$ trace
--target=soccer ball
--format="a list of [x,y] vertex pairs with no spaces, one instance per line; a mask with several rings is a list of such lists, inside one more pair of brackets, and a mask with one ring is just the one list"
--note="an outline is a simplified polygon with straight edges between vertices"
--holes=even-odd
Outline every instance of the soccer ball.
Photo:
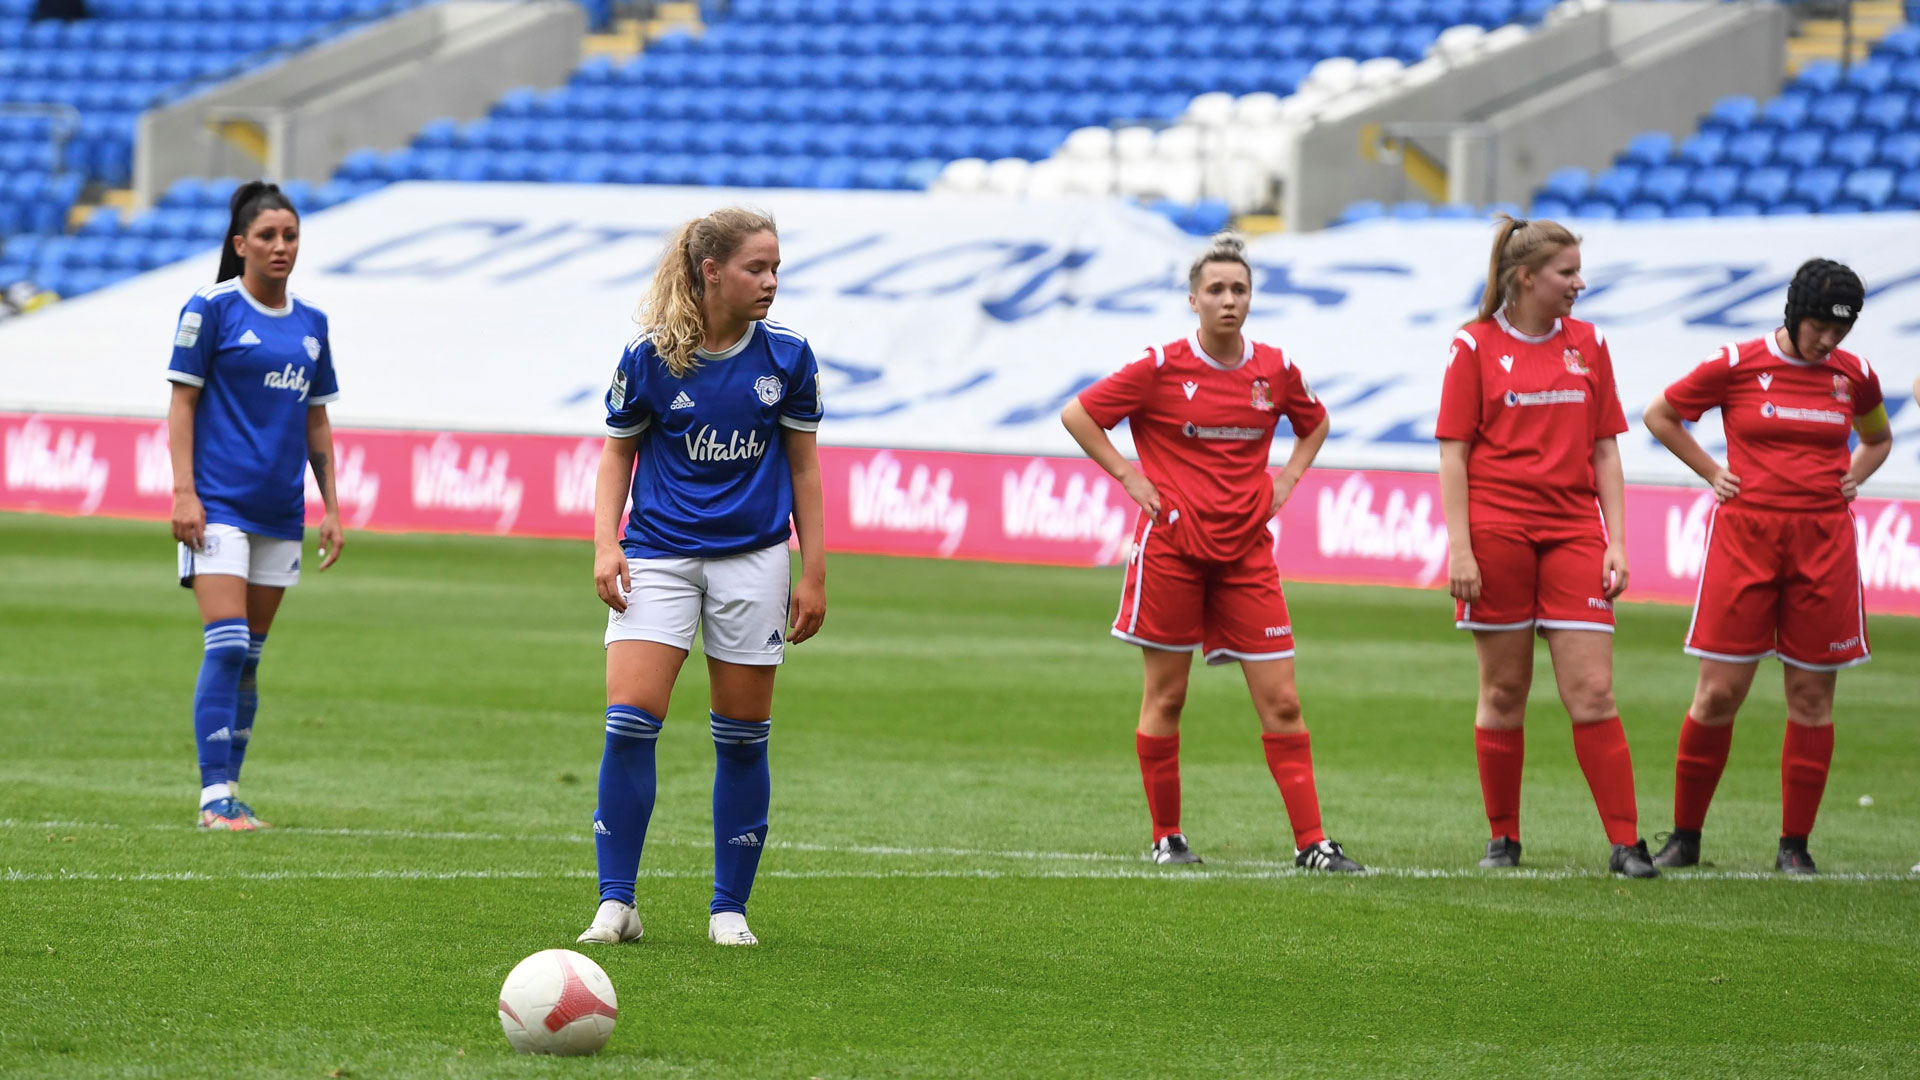
[[609,977],[592,959],[571,950],[549,949],[530,955],[512,970],[501,989],[498,1005],[499,1019],[509,1043],[521,1054],[586,1055],[602,1049],[613,1031],[617,1015],[617,998]]

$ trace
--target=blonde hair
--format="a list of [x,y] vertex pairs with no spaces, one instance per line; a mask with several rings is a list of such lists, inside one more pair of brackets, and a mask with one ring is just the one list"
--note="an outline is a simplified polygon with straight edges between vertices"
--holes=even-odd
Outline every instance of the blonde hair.
[[698,366],[697,352],[705,331],[701,304],[706,286],[701,268],[707,258],[722,265],[733,256],[749,236],[760,232],[778,233],[771,215],[739,207],[727,207],[685,223],[670,236],[636,316],[642,330],[671,374],[683,378]]
[[1528,221],[1501,214],[1491,254],[1486,284],[1475,321],[1488,320],[1516,294],[1518,274],[1522,267],[1537,272],[1564,249],[1580,244],[1580,238],[1558,222],[1547,220]]
[[1194,260],[1189,269],[1189,283],[1190,291],[1197,288],[1203,268],[1210,263],[1231,262],[1241,265],[1247,271],[1250,282],[1252,275],[1251,267],[1245,255],[1246,244],[1243,239],[1230,233],[1221,233],[1213,237],[1211,245]]

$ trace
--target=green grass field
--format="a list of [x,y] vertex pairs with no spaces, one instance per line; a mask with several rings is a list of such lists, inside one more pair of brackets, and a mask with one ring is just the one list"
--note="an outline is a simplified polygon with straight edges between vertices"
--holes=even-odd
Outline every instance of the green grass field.
[[[598,1059],[525,1059],[510,1052],[493,1013],[498,983],[524,954],[570,944],[595,907],[589,827],[601,741],[603,624],[583,544],[356,535],[339,566],[291,593],[267,654],[245,795],[277,829],[256,835],[198,835],[189,705],[201,640],[162,526],[0,516],[0,1075],[11,1077],[1031,1076],[1576,1077],[1920,1076],[1920,817],[1920,621],[1875,620],[1876,662],[1841,676],[1837,762],[1813,847],[1826,876],[1790,882],[1772,876],[1783,716],[1777,667],[1769,662],[1743,719],[1707,835],[1709,868],[1642,883],[1604,877],[1605,843],[1552,694],[1536,693],[1526,792],[1526,873],[1473,870],[1486,838],[1472,756],[1473,655],[1439,594],[1305,586],[1290,589],[1325,816],[1332,835],[1382,874],[1338,880],[1300,875],[1236,669],[1197,672],[1185,733],[1186,830],[1208,860],[1204,872],[1161,871],[1141,861],[1147,829],[1132,741],[1138,657],[1105,636],[1119,573],[842,557],[832,563],[827,631],[789,654],[775,716],[773,834],[752,908],[760,949],[723,951],[705,941],[711,763],[701,666],[690,664],[662,740],[660,794],[640,888],[645,941],[595,952],[620,992],[620,1027]],[[1625,606],[1616,669],[1648,837],[1669,823],[1673,747],[1694,674],[1679,648],[1684,609]]]

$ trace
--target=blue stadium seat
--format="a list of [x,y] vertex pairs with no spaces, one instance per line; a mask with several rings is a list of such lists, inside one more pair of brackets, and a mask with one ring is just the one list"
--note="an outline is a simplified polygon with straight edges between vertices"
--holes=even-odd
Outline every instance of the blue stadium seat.
[[1749,167],[1757,167],[1772,161],[1777,137],[1774,132],[1762,130],[1740,132],[1730,137],[1726,142],[1725,158],[1728,162]]
[[1832,132],[1843,132],[1851,128],[1859,113],[1860,101],[1857,95],[1843,91],[1824,95],[1814,101],[1807,114],[1806,123]]
[[1697,169],[1692,176],[1686,190],[1688,198],[1716,208],[1734,199],[1738,193],[1744,170],[1736,166],[1710,166]]
[[1884,37],[1874,46],[1873,55],[1894,60],[1920,59],[1920,26],[1907,25],[1895,30]]
[[1906,131],[1881,138],[1877,148],[1876,163],[1902,171],[1920,169],[1920,131]]
[[1642,220],[1663,219],[1668,216],[1668,208],[1662,203],[1650,201],[1633,201],[1620,210],[1619,217],[1623,220]]
[[1778,166],[1766,166],[1750,170],[1743,179],[1739,193],[1764,206],[1771,206],[1779,203],[1786,198],[1792,186],[1792,173],[1789,169]]
[[1876,211],[1885,208],[1893,197],[1896,184],[1896,177],[1893,170],[1884,168],[1859,168],[1848,174],[1842,186],[1842,192],[1848,198],[1860,202],[1866,209]]
[[1800,170],[1794,178],[1791,193],[1795,198],[1803,200],[1818,210],[1824,209],[1838,198],[1843,183],[1844,175],[1840,169],[1822,166]]
[[1748,199],[1737,199],[1721,205],[1716,212],[1716,216],[1723,217],[1747,217],[1760,216],[1763,212],[1763,207],[1759,202]]
[[1616,162],[1622,164],[1637,164],[1645,166],[1658,166],[1667,164],[1673,156],[1674,142],[1672,135],[1661,131],[1641,133],[1631,138],[1626,147],[1616,158]]
[[1394,204],[1388,212],[1393,219],[1405,221],[1418,220],[1425,220],[1431,216],[1432,208],[1431,204],[1421,201],[1403,201]]
[[1550,173],[1538,191],[1538,197],[1557,198],[1569,203],[1576,201],[1584,197],[1591,184],[1587,171],[1579,168],[1562,168]]
[[1619,216],[1619,210],[1610,202],[1591,200],[1575,205],[1571,214],[1572,218],[1588,220],[1613,220]]
[[1842,86],[1868,94],[1878,93],[1888,88],[1892,80],[1895,64],[1891,58],[1871,58],[1865,61],[1854,64],[1846,71],[1841,81]]
[[1858,122],[1861,126],[1887,132],[1899,131],[1907,127],[1912,109],[1912,97],[1901,90],[1874,94],[1864,101],[1859,111]]
[[[1622,206],[1631,201],[1638,190],[1643,176],[1646,170],[1636,165],[1616,165],[1595,177],[1589,192],[1593,198],[1609,202],[1617,206]],[[1578,196],[1562,195],[1570,202],[1578,201]]]
[[1792,82],[1794,86],[1816,94],[1830,92],[1839,88],[1842,82],[1843,73],[1838,62],[1830,60],[1816,60],[1804,66]]
[[1857,131],[1835,137],[1827,143],[1824,163],[1849,169],[1863,168],[1871,164],[1877,156],[1878,137],[1872,133]]
[[1810,97],[1803,93],[1788,92],[1772,99],[1761,109],[1755,126],[1765,126],[1774,131],[1789,132],[1801,128],[1806,122],[1811,101]]
[[1720,98],[1702,121],[1701,130],[1716,130],[1734,133],[1745,131],[1756,123],[1760,116],[1760,104],[1752,97],[1741,94]]
[[1670,218],[1678,219],[1701,218],[1714,216],[1716,208],[1704,202],[1690,200],[1679,203],[1672,207],[1668,214]]
[[1772,161],[1777,164],[1798,167],[1809,167],[1815,165],[1824,157],[1828,137],[1820,131],[1805,130],[1793,132],[1781,138],[1776,144]]
[[1910,210],[1920,209],[1920,171],[1909,171],[1901,176],[1896,184],[1890,208]]
[[[1383,203],[1373,200],[1364,200],[1350,203],[1334,221],[1333,225],[1346,225],[1368,220],[1378,219],[1385,216],[1386,210]],[[1536,212],[1545,213],[1538,210],[1536,205]]]
[[1639,191],[1640,198],[1672,206],[1683,197],[1691,180],[1692,170],[1685,166],[1661,166],[1649,170],[1642,176]]
[[1718,165],[1725,154],[1728,137],[1724,131],[1704,131],[1690,135],[1680,143],[1675,153],[1676,159],[1683,163],[1699,167]]

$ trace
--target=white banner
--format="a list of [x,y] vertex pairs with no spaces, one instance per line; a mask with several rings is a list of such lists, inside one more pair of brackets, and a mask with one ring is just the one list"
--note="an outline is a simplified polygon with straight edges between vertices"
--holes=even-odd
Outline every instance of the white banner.
[[[333,410],[340,425],[593,435],[600,428],[602,391],[633,328],[632,315],[665,235],[682,220],[733,201],[769,209],[780,220],[784,261],[775,317],[809,336],[822,363],[829,443],[852,446],[1070,454],[1074,449],[1054,416],[1071,393],[1156,344],[1190,331],[1184,270],[1202,242],[1127,204],[1012,202],[919,194],[549,185],[402,184],[307,220],[294,290],[329,312],[343,397]],[[1873,289],[1849,346],[1880,370],[1900,442],[1874,490],[1920,493],[1920,413],[1908,391],[1920,363],[1920,213],[1853,217],[1584,225],[1587,295],[1576,310],[1607,333],[1633,433],[1622,441],[1628,476],[1646,483],[1692,479],[1636,425],[1653,394],[1725,342],[1757,336],[1777,325],[1792,269],[1814,254],[1849,261]],[[1490,230],[1480,223],[1384,223],[1314,234],[1261,236],[1250,246],[1257,284],[1249,332],[1297,356],[1335,418],[1323,463],[1349,467],[1431,470],[1439,382],[1452,330],[1470,316],[1484,273]],[[160,416],[168,391],[161,378],[179,307],[214,271],[212,258],[166,268],[0,328],[0,409]],[[1710,417],[1701,437],[1717,449],[1718,429]]]

